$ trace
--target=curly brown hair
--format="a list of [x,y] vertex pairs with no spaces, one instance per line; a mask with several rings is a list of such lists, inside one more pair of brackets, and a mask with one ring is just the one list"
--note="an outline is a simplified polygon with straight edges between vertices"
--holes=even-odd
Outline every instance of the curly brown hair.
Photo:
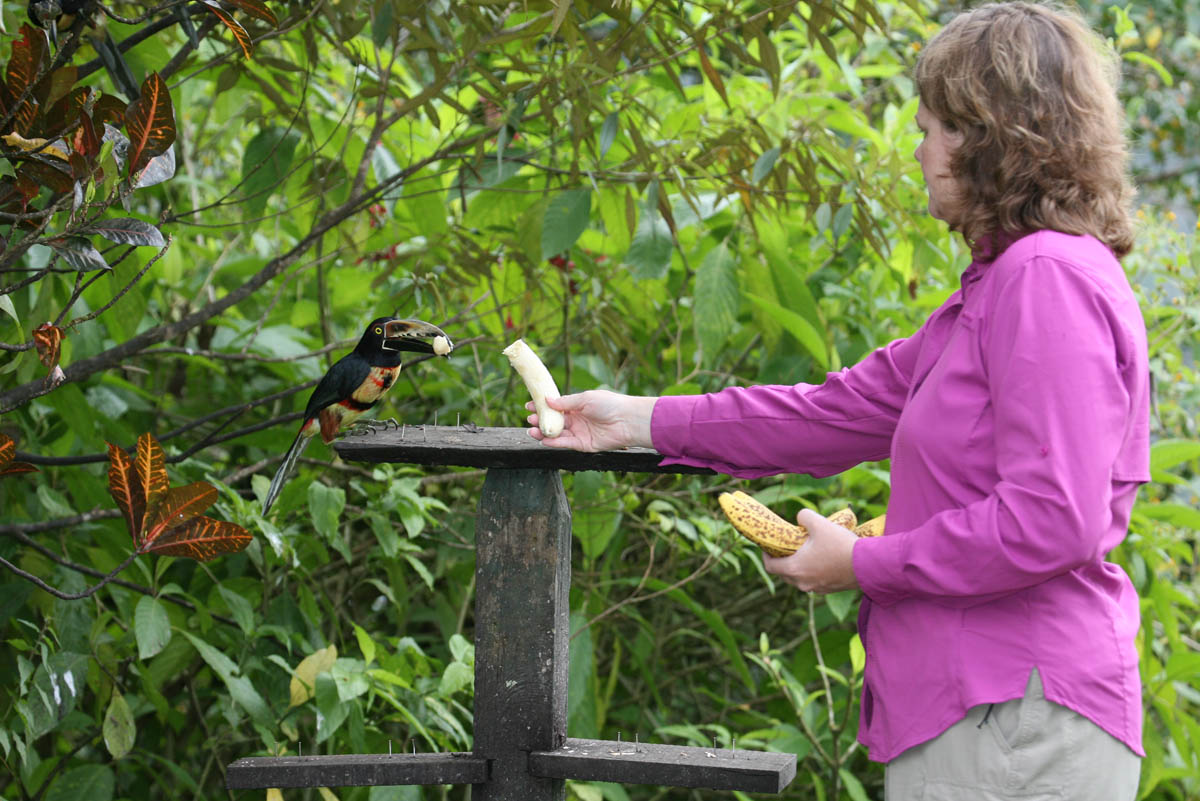
[[1073,234],[1090,234],[1108,246],[1119,260],[1131,250],[1133,235],[1129,206],[1134,193],[1129,176],[1124,112],[1116,94],[1120,60],[1076,13],[1052,6],[1015,2],[987,4],[957,16],[932,38],[919,56],[914,75],[922,103],[950,130],[962,132],[963,140],[950,159],[950,168],[963,190],[954,225],[980,258],[994,257],[993,244],[1002,238],[1047,229]]

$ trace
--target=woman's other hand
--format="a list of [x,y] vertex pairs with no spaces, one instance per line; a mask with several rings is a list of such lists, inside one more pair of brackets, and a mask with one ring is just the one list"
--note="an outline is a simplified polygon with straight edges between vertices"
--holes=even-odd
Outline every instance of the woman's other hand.
[[[538,427],[538,416],[535,412],[527,418],[531,427],[529,434],[547,446],[593,452],[633,447],[651,447],[650,421],[656,397],[630,396],[604,390],[590,390],[584,392],[547,400],[548,406],[565,414],[564,430],[558,437],[546,438]],[[534,405],[531,400],[526,406],[527,410],[534,412]]]
[[785,581],[801,590],[823,594],[859,588],[853,568],[852,555],[857,537],[852,531],[829,521],[814,511],[806,509],[798,513],[796,521],[808,531],[808,539],[792,555],[775,558],[764,553],[764,566],[767,572],[777,575]]

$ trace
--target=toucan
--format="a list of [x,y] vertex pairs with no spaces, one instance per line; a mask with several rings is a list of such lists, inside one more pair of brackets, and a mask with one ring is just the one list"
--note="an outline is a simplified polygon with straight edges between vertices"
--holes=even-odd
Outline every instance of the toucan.
[[267,514],[290,475],[299,457],[314,435],[319,432],[324,442],[331,443],[339,431],[349,427],[363,414],[374,407],[395,382],[402,368],[402,352],[413,352],[448,356],[454,344],[439,327],[422,320],[380,316],[369,324],[355,348],[331,366],[314,390],[308,401],[299,431],[276,473],[263,504],[263,515]]

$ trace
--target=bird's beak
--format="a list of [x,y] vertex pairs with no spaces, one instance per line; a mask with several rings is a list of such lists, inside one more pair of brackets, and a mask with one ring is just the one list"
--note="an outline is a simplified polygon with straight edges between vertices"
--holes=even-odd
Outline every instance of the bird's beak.
[[425,321],[414,319],[393,319],[384,324],[384,339],[382,346],[384,350],[426,353],[448,356],[454,346],[449,337],[438,327]]

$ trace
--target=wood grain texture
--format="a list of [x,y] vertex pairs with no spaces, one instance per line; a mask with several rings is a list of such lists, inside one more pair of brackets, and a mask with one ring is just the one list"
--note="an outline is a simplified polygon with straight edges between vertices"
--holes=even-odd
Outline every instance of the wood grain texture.
[[533,776],[526,767],[530,751],[557,749],[566,740],[571,530],[571,514],[558,470],[489,469],[480,497],[476,536],[475,675],[474,752],[491,763],[490,782],[473,788],[473,801],[562,801],[566,789],[563,780]]
[[479,783],[486,782],[488,773],[486,760],[469,753],[446,753],[410,754],[323,755],[280,757],[252,757],[240,759],[227,766],[226,782],[229,789],[247,789],[360,786],[421,785]]
[[529,771],[541,776],[590,781],[602,781],[663,786],[691,787],[763,793],[779,793],[795,776],[797,759],[794,754],[596,740],[570,738],[558,749],[530,754]]
[[403,425],[400,429],[375,430],[369,433],[347,435],[331,446],[346,461],[402,463],[436,466],[461,466],[477,468],[533,468],[575,471],[594,470],[598,471],[714,474],[711,470],[680,465],[659,466],[663,456],[653,449],[635,448],[597,453],[588,453],[550,448],[541,444],[528,435],[526,427],[422,426]]

